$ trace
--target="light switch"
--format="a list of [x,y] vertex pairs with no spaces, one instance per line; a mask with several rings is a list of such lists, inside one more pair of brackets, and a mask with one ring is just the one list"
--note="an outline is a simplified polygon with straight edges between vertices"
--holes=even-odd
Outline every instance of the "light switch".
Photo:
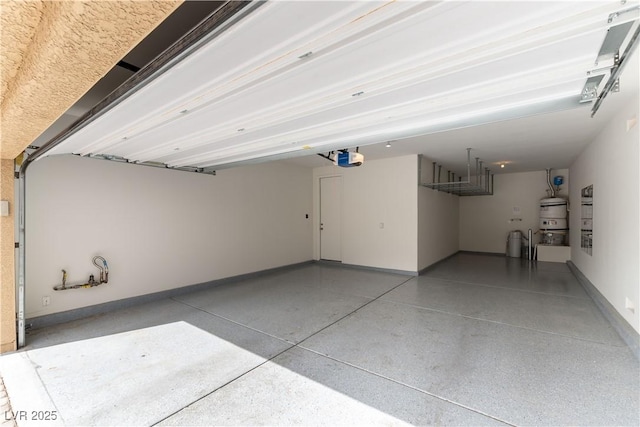
[[4,217],[5,216],[9,216],[9,202],[4,200],[2,201],[0,201],[0,215]]

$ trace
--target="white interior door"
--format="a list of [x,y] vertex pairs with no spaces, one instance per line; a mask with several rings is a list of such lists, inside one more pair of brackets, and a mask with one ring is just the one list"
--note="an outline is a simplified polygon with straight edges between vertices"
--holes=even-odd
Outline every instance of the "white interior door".
[[328,177],[320,179],[320,258],[326,260],[341,261],[341,225],[342,177]]

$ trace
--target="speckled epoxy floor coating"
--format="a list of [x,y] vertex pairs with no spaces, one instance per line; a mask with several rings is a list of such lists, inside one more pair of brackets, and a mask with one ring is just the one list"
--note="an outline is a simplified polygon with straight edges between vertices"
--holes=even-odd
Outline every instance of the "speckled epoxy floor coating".
[[637,361],[565,265],[461,253],[439,264],[422,277],[412,277],[319,264],[308,265],[37,331],[30,334],[26,351],[0,357],[0,365],[14,410],[48,409],[58,411],[58,423],[70,425],[359,425],[368,424],[463,425],[640,425],[640,373]]

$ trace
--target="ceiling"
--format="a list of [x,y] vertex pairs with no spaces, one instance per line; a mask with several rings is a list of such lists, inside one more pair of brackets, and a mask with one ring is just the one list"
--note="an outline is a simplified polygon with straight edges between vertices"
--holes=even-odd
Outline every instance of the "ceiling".
[[[330,164],[314,153],[359,146],[366,160],[409,154],[424,154],[458,171],[464,170],[467,146],[487,164],[507,165],[496,173],[567,167],[618,109],[638,94],[638,53],[632,53],[620,81],[621,91],[607,96],[600,111],[591,119],[592,102],[580,103],[584,84],[589,75],[603,75],[600,91],[608,79],[613,60],[600,51],[609,28],[630,21],[637,27],[638,3],[602,2],[322,2],[254,2],[251,12],[228,28],[210,36],[172,67],[159,70],[156,77],[53,148],[48,155],[69,153],[123,159],[132,162],[157,162],[172,167],[221,168],[258,161],[281,159],[310,167]],[[187,2],[123,61],[141,67],[183,33],[221,5],[213,2]],[[83,114],[132,72],[121,68],[110,73],[55,126],[36,145],[42,143]]]

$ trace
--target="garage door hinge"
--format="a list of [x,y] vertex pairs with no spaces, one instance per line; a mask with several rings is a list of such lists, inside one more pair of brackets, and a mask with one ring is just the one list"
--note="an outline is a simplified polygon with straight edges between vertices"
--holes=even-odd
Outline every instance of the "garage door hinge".
[[14,172],[14,175],[15,179],[19,179],[20,177],[19,172]]
[[19,242],[15,242],[14,245],[15,248],[19,248],[20,246]]

